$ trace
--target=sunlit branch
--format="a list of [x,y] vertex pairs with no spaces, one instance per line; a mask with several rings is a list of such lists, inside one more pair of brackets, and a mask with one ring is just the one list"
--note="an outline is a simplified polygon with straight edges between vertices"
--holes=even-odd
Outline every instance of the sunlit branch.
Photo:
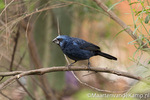
[[58,67],[53,67],[47,68],[43,68],[32,70],[25,71],[21,71],[5,72],[0,72],[0,76],[3,77],[10,76],[14,76],[4,82],[0,84],[0,90],[8,84],[15,79],[17,79],[24,76],[35,75],[42,75],[46,73],[52,72],[65,71],[88,71],[101,72],[113,74],[120,76],[122,76],[133,79],[141,81],[139,80],[142,80],[142,78],[138,76],[133,75],[127,72],[113,70],[111,69],[105,68],[91,67],[89,70],[87,67],[83,67],[73,66],[72,67],[68,69],[68,67],[65,67],[62,66]]

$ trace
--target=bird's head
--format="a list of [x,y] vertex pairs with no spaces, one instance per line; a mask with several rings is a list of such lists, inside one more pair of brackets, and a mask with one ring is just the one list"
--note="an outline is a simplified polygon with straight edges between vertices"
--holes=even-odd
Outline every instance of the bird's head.
[[64,41],[68,41],[70,37],[65,35],[61,35],[57,36],[57,37],[53,39],[53,43],[55,43],[60,46],[64,46],[62,45],[66,42]]

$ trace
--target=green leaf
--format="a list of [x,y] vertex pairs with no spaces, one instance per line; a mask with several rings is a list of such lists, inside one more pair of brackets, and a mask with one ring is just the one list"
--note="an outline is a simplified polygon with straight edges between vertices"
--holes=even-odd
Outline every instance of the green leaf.
[[135,39],[135,40],[128,42],[128,44],[132,44],[134,42],[139,40],[140,39]]
[[0,0],[0,10],[2,10],[5,6],[4,1],[2,0]]
[[138,11],[135,15],[135,16],[139,15],[142,11]]
[[136,27],[132,34],[134,35],[137,30],[140,26],[140,24],[138,27],[134,26]]
[[118,32],[114,37],[115,38],[121,33],[127,29],[130,27],[128,27]]
[[147,63],[150,64],[150,61]]
[[133,2],[128,5],[130,5],[139,3],[141,2]]
[[148,23],[150,19],[150,14],[146,16],[145,20],[145,24],[149,24]]
[[120,1],[112,5],[107,11],[109,11],[115,6],[125,0],[120,0]]

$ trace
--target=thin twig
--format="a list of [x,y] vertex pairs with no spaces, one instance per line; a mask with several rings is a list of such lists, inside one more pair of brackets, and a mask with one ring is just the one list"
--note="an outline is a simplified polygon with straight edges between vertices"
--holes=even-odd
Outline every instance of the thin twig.
[[18,28],[18,30],[16,34],[16,37],[14,38],[15,44],[13,50],[11,61],[10,66],[10,71],[12,71],[13,65],[14,60],[17,47],[18,43],[19,36],[20,34],[19,29],[21,28]]
[[12,76],[12,77],[0,84],[0,91],[6,86],[10,84],[8,83],[11,83],[14,79],[18,78],[16,76]]
[[[87,83],[80,80],[74,72],[75,71],[71,71],[73,75],[79,83],[88,87],[92,89],[97,91],[102,92],[112,93],[112,91],[100,89],[90,85]],[[64,54],[66,60],[68,65],[70,64],[68,59],[66,55]]]
[[[25,19],[26,18],[38,13],[40,13],[44,11],[50,10],[55,8],[59,8],[71,5],[73,3],[68,3],[64,4],[66,3],[60,3],[62,4],[57,4],[47,7],[41,9],[37,9],[34,11],[30,13],[24,13],[23,16],[19,17],[18,18],[11,21],[6,24],[11,25],[12,25],[12,26],[18,22],[19,22]],[[7,25],[4,24],[1,28],[0,26],[1,30],[3,30],[3,27]]]
[[17,78],[16,80],[18,83],[24,90],[32,99],[32,100],[36,100],[35,99],[31,94],[24,86]]
[[24,52],[18,63],[18,64],[15,69],[16,71],[20,65],[21,64],[24,57],[25,57],[26,51],[24,51]]
[[4,77],[3,75],[0,79],[1,82],[4,78]]
[[60,35],[60,27],[59,22],[59,18],[57,18],[57,23],[58,35]]
[[[98,6],[102,8],[110,17],[111,18],[116,22],[124,29],[125,29],[126,32],[135,40],[139,39],[138,38],[136,34],[133,34],[133,30],[132,32],[131,28],[127,27],[129,26],[125,24],[114,12],[110,10],[108,12],[108,7],[101,1],[103,0],[92,0],[96,2]],[[140,44],[140,42],[143,46],[144,42],[142,41],[135,41]],[[148,48],[148,46],[146,45],[144,45],[143,48]]]
[[[30,23],[30,19],[27,25],[24,21],[25,27],[23,28],[28,29],[26,31],[27,33],[27,37],[29,50],[31,56],[30,56],[33,63],[36,68],[36,69],[41,68],[43,68],[43,66],[41,62],[40,58],[38,54],[38,52],[35,41],[33,35],[32,29],[32,25]],[[51,88],[49,83],[48,82],[48,77],[47,79],[46,75],[41,75],[43,76],[39,76],[39,79],[43,87],[42,89],[45,95],[46,99],[51,99],[56,100],[56,97],[54,96],[52,88]]]
[[113,91],[100,89],[90,85],[85,82],[82,82],[75,74],[73,70],[72,72],[74,76],[78,81],[79,83],[88,87],[94,90],[101,92],[112,93],[124,92],[126,91]]
[[32,79],[33,83],[33,85],[36,85],[37,84],[42,90],[46,92],[46,89],[42,86],[44,85],[40,85],[42,84],[36,79],[34,78],[37,78],[33,76],[29,77]]
[[11,98],[6,95],[1,91],[0,92],[1,96],[2,95],[9,100],[13,100]]
[[16,0],[13,0],[10,2],[6,5],[5,4],[5,8],[1,11],[0,16],[1,18],[1,14],[2,15],[5,10],[6,12],[6,9]]

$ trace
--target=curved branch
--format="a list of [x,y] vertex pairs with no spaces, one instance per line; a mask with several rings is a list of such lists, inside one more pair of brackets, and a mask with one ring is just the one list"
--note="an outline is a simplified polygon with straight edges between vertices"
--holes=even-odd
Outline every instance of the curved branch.
[[21,71],[5,72],[0,72],[0,76],[3,77],[10,76],[14,76],[4,82],[0,84],[0,90],[5,86],[15,79],[17,78],[17,79],[24,76],[33,75],[42,75],[46,73],[52,72],[63,71],[88,71],[103,72],[113,74],[120,76],[122,76],[133,79],[141,81],[139,80],[142,80],[142,78],[138,76],[133,75],[127,72],[119,71],[111,69],[106,68],[92,67],[89,69],[86,67],[84,67],[72,66],[69,70],[68,67],[65,67],[61,66],[59,67],[55,67],[43,68],[32,70],[25,71]]
[[142,79],[138,76],[133,75],[127,72],[112,70],[114,69],[103,68],[95,67],[91,67],[90,69],[86,67],[83,67],[73,66],[69,69],[66,67],[60,66],[62,67],[58,67],[42,68],[33,70],[25,71],[21,71],[5,72],[0,72],[0,76],[3,77],[10,76],[19,75],[19,78],[23,76],[32,75],[40,75],[51,72],[64,71],[88,71],[103,72],[113,74],[115,74],[119,76],[123,76],[129,78],[131,78],[136,80],[140,80]]

